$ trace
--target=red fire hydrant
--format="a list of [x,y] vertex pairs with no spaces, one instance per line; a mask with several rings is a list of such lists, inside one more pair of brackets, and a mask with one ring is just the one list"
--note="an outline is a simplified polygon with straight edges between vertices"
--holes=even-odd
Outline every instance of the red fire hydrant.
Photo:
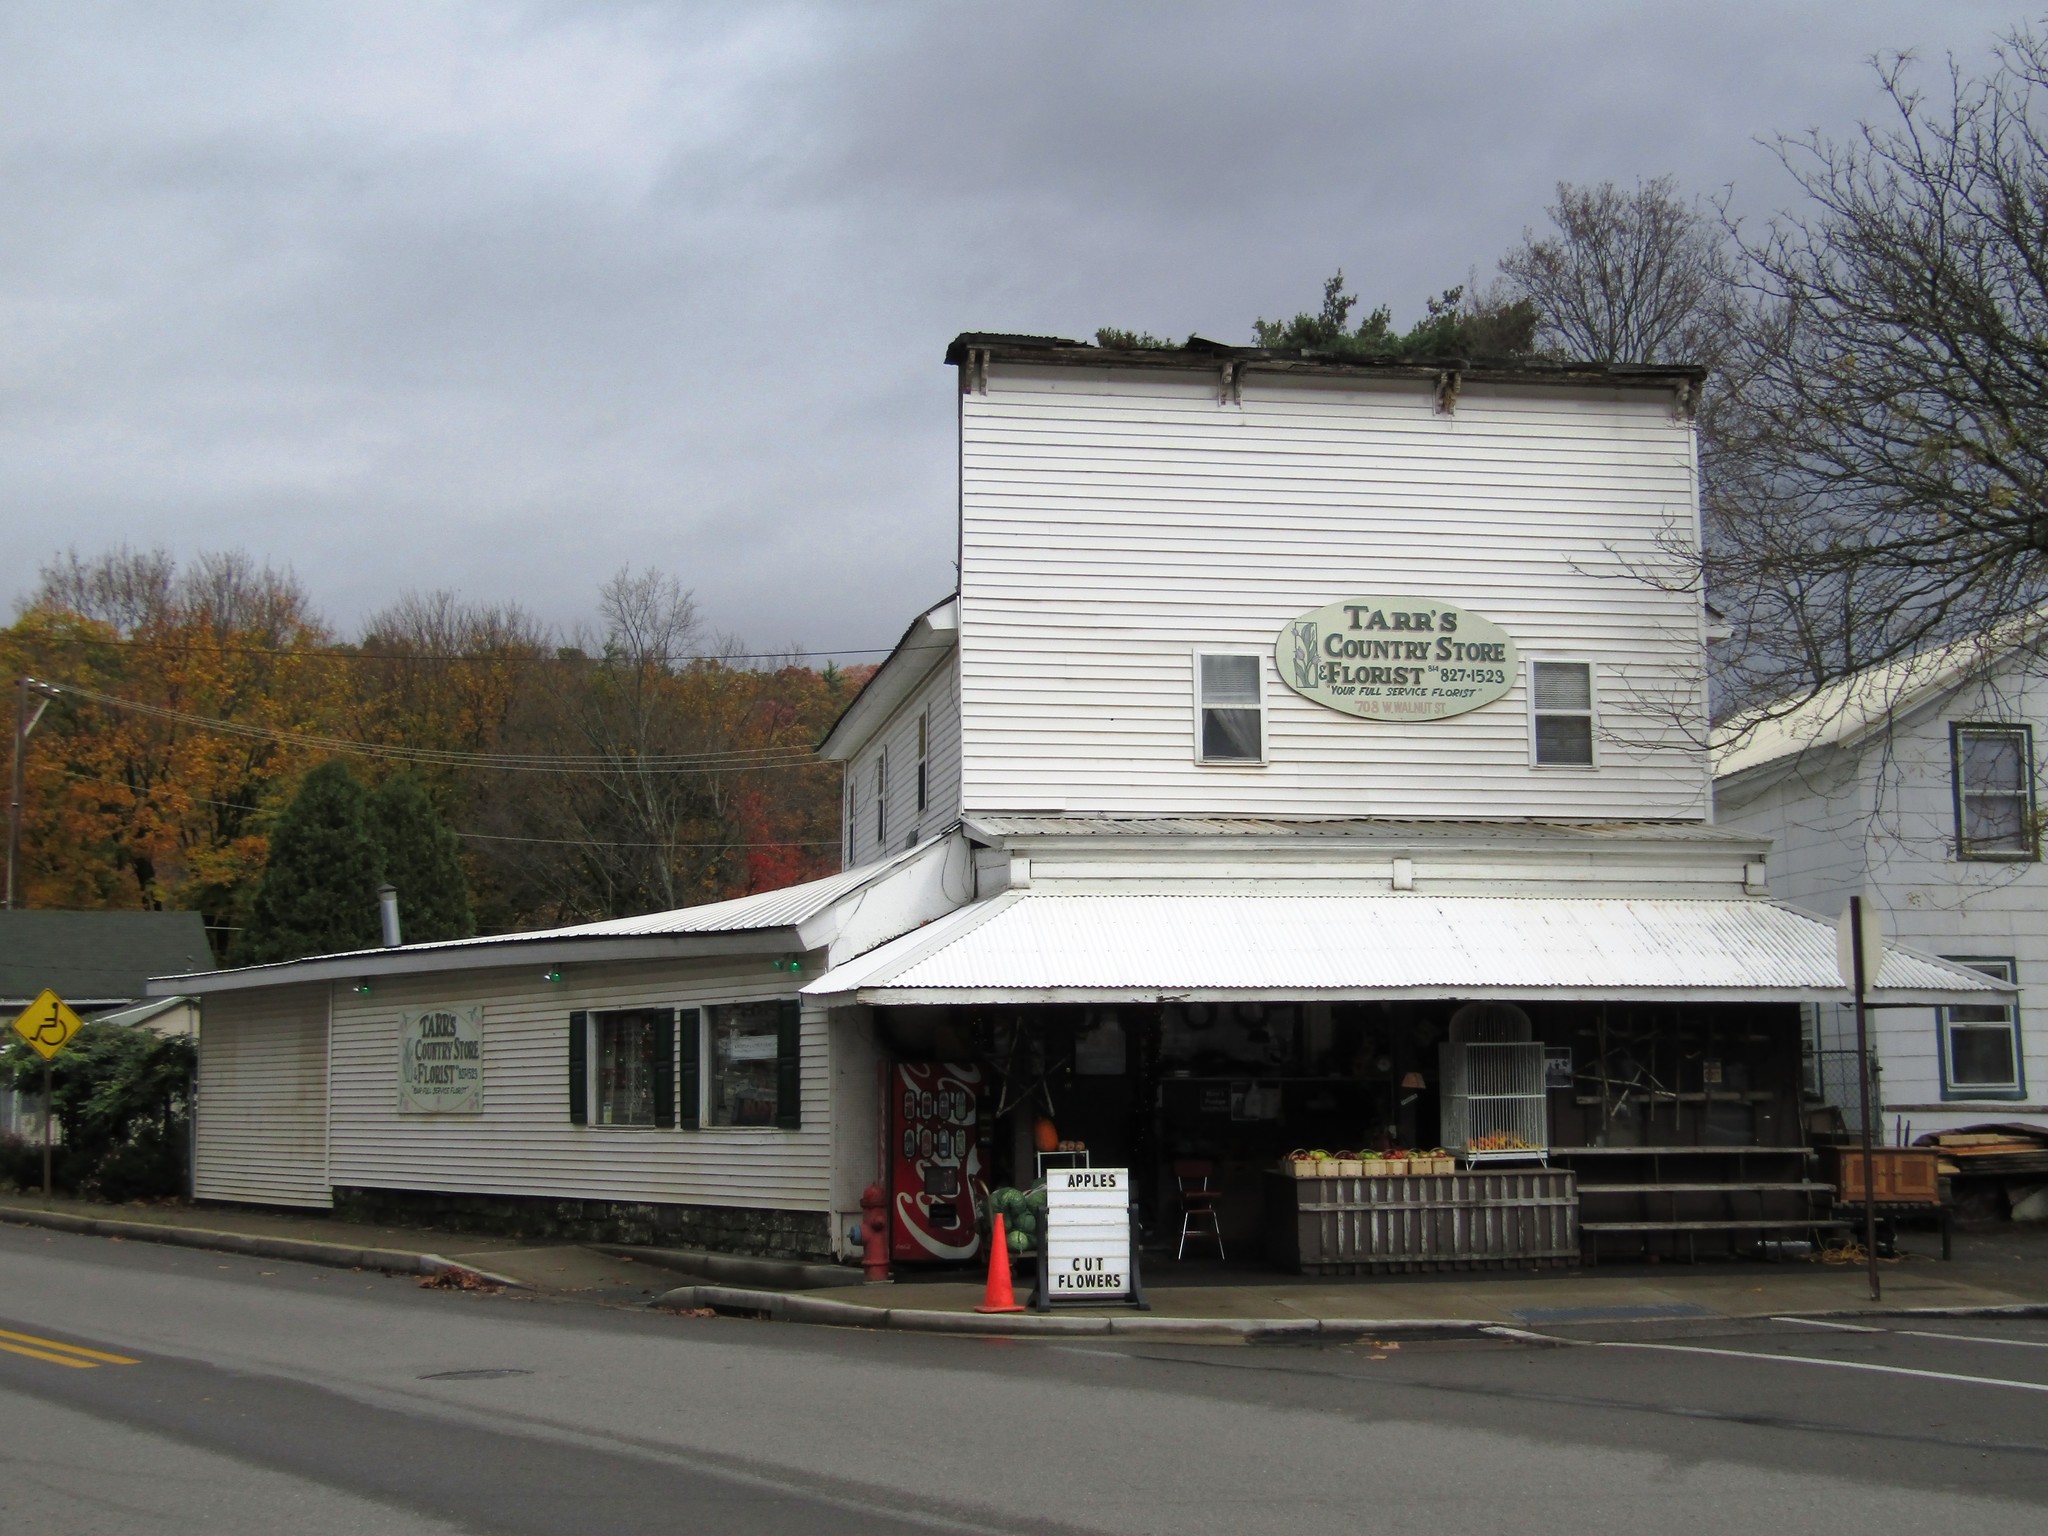
[[887,1282],[891,1279],[887,1228],[887,1197],[879,1184],[869,1184],[860,1197],[864,1278],[869,1283]]

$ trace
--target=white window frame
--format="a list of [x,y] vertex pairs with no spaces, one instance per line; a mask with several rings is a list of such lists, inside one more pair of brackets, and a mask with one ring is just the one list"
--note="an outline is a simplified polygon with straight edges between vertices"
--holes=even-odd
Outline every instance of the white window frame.
[[[1599,664],[1589,657],[1562,655],[1524,655],[1524,684],[1527,706],[1528,758],[1531,769],[1547,773],[1596,773],[1601,766],[1599,749],[1601,681]],[[1589,690],[1589,708],[1585,713],[1589,721],[1590,761],[1586,763],[1546,763],[1539,761],[1538,746],[1535,669],[1538,664],[1584,666],[1587,670]],[[1577,715],[1578,711],[1542,711],[1546,715]]]
[[[1200,767],[1220,770],[1265,768],[1270,761],[1268,691],[1266,673],[1267,652],[1246,647],[1202,646],[1191,650],[1192,747],[1193,761]],[[1255,759],[1227,758],[1210,759],[1203,755],[1203,727],[1202,658],[1209,657],[1248,657],[1254,661],[1257,686],[1259,726],[1259,756]]]
[[679,1005],[694,1008],[698,1011],[698,1112],[697,1119],[698,1133],[726,1137],[758,1138],[787,1137],[794,1133],[777,1125],[735,1125],[715,1124],[711,1117],[714,1071],[712,1009],[775,1002],[775,998],[725,997],[716,1001]]
[[[1954,1081],[1951,1036],[1952,1028],[2000,1028],[1993,1021],[1952,1019],[1952,1007],[1937,1009],[1937,1045],[1941,1092],[1944,1101],[2012,1101],[2026,1098],[2026,1070],[2023,1035],[2017,995],[2006,995],[2001,1004],[1982,1004],[1973,1006],[2002,1006],[2006,1016],[2003,1026],[2010,1035],[2013,1070],[2012,1081],[2002,1085],[1960,1084]],[[2018,980],[2016,958],[2011,956],[1944,956],[1951,962],[2016,985]]]
[[616,1005],[585,1010],[585,1127],[605,1132],[649,1132],[659,1129],[658,1118],[643,1122],[603,1122],[598,1114],[602,1100],[600,1083],[602,1054],[601,1043],[603,1023],[608,1017],[654,1011],[670,1006],[666,1004],[636,1003]]
[[885,744],[878,752],[875,762],[875,825],[878,856],[887,852],[888,834],[887,795],[888,791],[888,749]]
[[916,724],[916,809],[920,817],[927,811],[929,802],[928,766],[929,762],[929,708],[918,713]]
[[[1959,861],[2025,863],[2039,861],[2040,852],[2036,826],[2035,763],[2032,725],[2022,722],[1954,721],[1950,725],[1950,768],[1954,806],[1954,848]],[[1966,735],[2014,735],[2021,740],[2024,847],[2019,849],[1980,848],[1972,846],[1965,837],[1967,788],[1963,775],[1964,741]]]

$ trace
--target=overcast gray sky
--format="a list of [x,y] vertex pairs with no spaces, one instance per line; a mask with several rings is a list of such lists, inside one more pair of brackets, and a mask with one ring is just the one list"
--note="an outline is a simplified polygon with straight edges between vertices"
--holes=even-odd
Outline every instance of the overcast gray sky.
[[1101,323],[1246,342],[1253,317],[1311,307],[1334,266],[1402,321],[1541,220],[1553,183],[1673,173],[1698,192],[1733,184],[1742,207],[1766,211],[1789,193],[1760,136],[1818,126],[1840,132],[1879,110],[1866,58],[1896,48],[1981,66],[1991,37],[2028,13],[2012,3],[1430,4],[604,4],[14,1],[0,8],[0,325],[0,511],[14,592],[59,548],[238,548],[293,567],[344,631],[408,587],[517,601],[558,624],[589,616],[598,583],[625,562],[675,571],[713,624],[758,646],[883,646],[953,581],[953,379],[941,351],[961,329],[1089,334]]

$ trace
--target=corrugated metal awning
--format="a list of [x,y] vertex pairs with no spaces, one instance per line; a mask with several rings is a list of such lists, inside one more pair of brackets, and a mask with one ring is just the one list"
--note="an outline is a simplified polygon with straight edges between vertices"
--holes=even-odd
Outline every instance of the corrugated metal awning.
[[[971,905],[830,971],[804,989],[806,995],[849,997],[876,1004],[1092,1001],[1293,996],[1359,999],[1421,996],[1756,1001],[1844,999],[1833,924],[1769,901],[1431,895],[1398,893],[1275,894],[1026,890]],[[1889,946],[1872,997],[1892,1004],[1985,1001],[2011,989],[1962,966]]]

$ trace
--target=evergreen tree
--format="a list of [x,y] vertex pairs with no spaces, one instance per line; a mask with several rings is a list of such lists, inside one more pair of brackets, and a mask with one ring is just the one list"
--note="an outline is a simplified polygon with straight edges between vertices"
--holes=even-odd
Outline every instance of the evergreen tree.
[[271,832],[269,859],[235,957],[238,963],[266,963],[377,946],[381,937],[376,891],[380,881],[380,860],[368,817],[369,796],[344,763],[332,760],[311,770]]
[[407,942],[426,942],[471,937],[475,931],[468,883],[456,834],[443,820],[416,779],[403,772],[386,780],[369,798],[370,831],[380,854],[383,879],[397,889],[403,936]]

